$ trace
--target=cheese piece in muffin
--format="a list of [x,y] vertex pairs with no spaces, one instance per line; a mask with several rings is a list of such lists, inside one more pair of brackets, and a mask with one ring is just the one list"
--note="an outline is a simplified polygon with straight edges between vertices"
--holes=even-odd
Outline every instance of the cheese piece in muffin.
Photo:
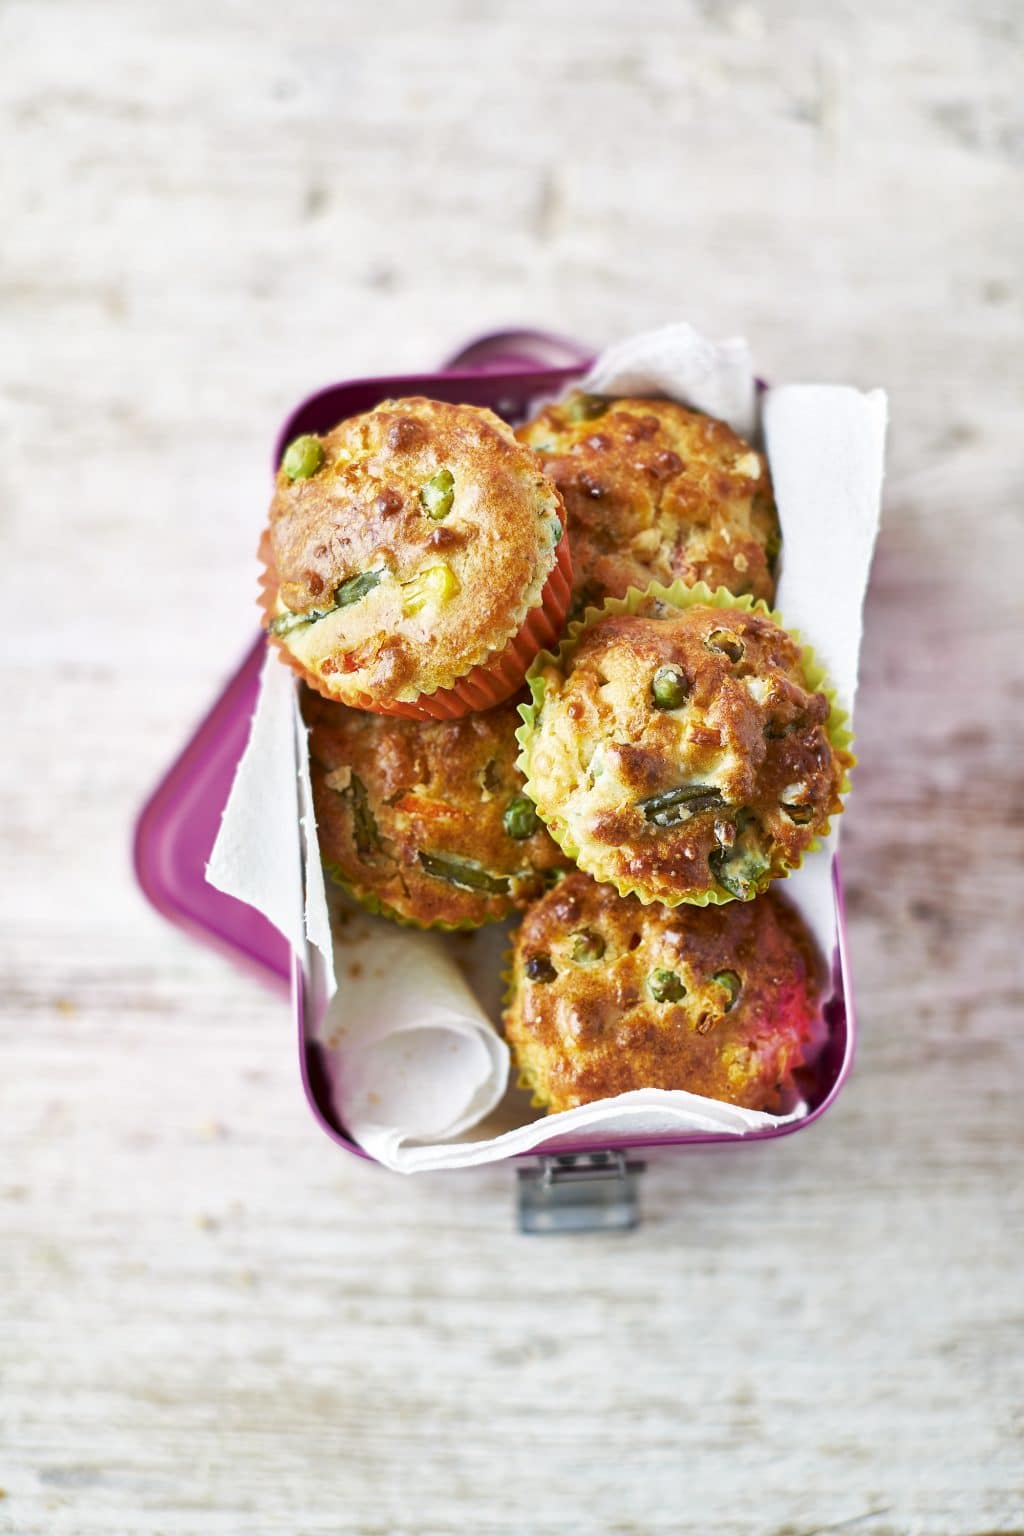
[[596,397],[575,392],[563,402],[547,406],[518,432],[519,438],[540,453],[543,468],[564,496],[573,555],[575,607],[578,611],[609,596],[622,597],[631,585],[644,589],[653,581],[707,584],[771,601],[774,591],[772,567],[779,545],[779,527],[767,461],[725,423],[667,400]]
[[321,854],[327,873],[367,906],[421,926],[445,925],[473,927],[503,918],[545,890],[547,877],[567,863],[539,820],[516,766],[516,711],[512,703],[448,722],[402,720],[350,709],[304,690],[303,713],[310,730],[310,767]]
[[553,1112],[639,1088],[682,1089],[756,1110],[778,1111],[817,1014],[815,966],[810,939],[794,912],[770,895],[745,905],[669,908],[661,904],[643,905],[576,871],[530,908],[517,934],[504,1027],[524,1084]]
[[544,692],[521,736],[529,790],[554,837],[590,873],[644,899],[668,902],[748,900],[800,862],[803,853],[842,807],[839,793],[852,758],[829,740],[830,702],[807,679],[801,646],[764,611],[704,605],[673,606],[665,589],[655,589],[637,604],[637,610],[596,615],[555,662],[536,667]]
[[[565,508],[534,454],[516,442],[512,430],[489,410],[416,398],[386,401],[319,438],[310,434],[293,442],[283,456],[263,544],[265,616],[270,635],[299,673],[324,696],[365,708],[417,712],[409,706],[450,689],[476,669],[499,668],[482,687],[445,714],[496,702],[516,689],[536,650],[558,637],[567,601],[568,553],[562,537]],[[511,667],[499,666],[509,644],[525,631],[533,644]]]

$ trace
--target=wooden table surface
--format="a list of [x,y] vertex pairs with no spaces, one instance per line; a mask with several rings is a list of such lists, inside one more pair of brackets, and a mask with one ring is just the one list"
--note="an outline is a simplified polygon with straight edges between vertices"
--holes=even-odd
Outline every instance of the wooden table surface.
[[[1022,706],[1022,25],[1020,3],[674,3],[366,4],[7,0],[0,11],[0,192],[4,804],[0,921],[0,1532],[97,1533],[536,1533],[975,1536],[1024,1528],[1022,1313]],[[330,378],[433,365],[471,334],[510,322],[546,325],[596,343],[678,316],[715,335],[746,332],[765,375],[886,385],[893,410],[885,520],[868,607],[856,786],[844,843],[862,1042],[856,1076],[820,1127],[780,1144],[677,1156],[644,1176],[644,1225],[632,1235],[527,1240],[514,1233],[511,1170],[401,1180],[346,1158],[319,1133],[302,1101],[287,1004],[165,924],[139,897],[128,860],[134,811],[249,641],[269,443],[295,398]]]

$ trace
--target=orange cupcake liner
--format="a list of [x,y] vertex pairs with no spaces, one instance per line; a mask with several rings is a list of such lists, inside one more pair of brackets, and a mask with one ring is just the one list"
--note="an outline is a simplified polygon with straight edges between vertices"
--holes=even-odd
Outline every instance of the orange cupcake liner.
[[[564,628],[572,591],[572,566],[568,535],[564,532],[556,551],[556,560],[542,590],[539,602],[529,610],[521,626],[500,651],[496,651],[452,685],[418,697],[415,701],[382,703],[363,693],[354,694],[343,702],[369,712],[412,719],[456,719],[473,712],[481,712],[502,703],[521,689],[526,673],[541,651],[556,646]],[[268,527],[263,530],[257,554],[263,567],[259,583],[259,603],[266,628],[275,612],[278,582]],[[336,703],[338,698],[284,645],[271,635],[280,655],[297,676],[323,696]]]

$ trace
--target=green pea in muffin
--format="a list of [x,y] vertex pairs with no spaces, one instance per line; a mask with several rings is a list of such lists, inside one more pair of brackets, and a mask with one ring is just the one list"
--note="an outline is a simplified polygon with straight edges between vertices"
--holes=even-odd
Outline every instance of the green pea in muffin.
[[829,698],[812,682],[803,648],[761,607],[720,605],[724,595],[655,588],[645,596],[610,605],[563,645],[559,661],[541,657],[531,676],[535,702],[520,733],[527,787],[554,838],[583,869],[621,890],[666,903],[749,900],[797,864],[843,806],[839,795],[852,759],[835,730]]
[[794,912],[770,895],[745,905],[670,908],[660,904],[643,905],[576,871],[529,909],[516,936],[504,1026],[524,1085],[552,1112],[641,1088],[681,1089],[756,1110],[778,1111],[818,1011],[812,942]]
[[310,731],[310,768],[321,855],[327,873],[371,909],[419,926],[474,927],[505,917],[538,895],[566,861],[542,826],[516,766],[516,710],[512,703],[446,723],[409,721],[352,710],[304,689],[303,714]]
[[574,392],[563,402],[547,406],[517,432],[520,440],[539,452],[544,469],[565,499],[573,557],[575,611],[652,583],[698,582],[771,601],[774,593],[773,563],[781,540],[767,460],[723,422],[664,399],[606,398]]
[[542,645],[556,643],[568,604],[571,574],[561,498],[532,453],[517,442],[510,427],[488,410],[419,398],[386,401],[365,414],[348,419],[322,437],[307,435],[291,443],[282,460],[261,552],[264,568],[262,602],[268,634],[294,669],[323,696],[364,709],[417,717],[447,718],[495,704],[519,689],[526,669]]

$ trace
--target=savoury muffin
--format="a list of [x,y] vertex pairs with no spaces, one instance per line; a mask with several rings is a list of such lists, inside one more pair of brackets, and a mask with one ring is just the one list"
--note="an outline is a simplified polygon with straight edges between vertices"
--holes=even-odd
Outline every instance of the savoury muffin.
[[748,900],[794,866],[840,809],[845,772],[852,762],[839,716],[820,687],[820,669],[762,605],[677,585],[609,604],[563,645],[558,660],[542,656],[530,675],[535,704],[524,708],[521,764],[542,817],[563,849],[595,877],[643,899],[669,903]]
[[517,433],[521,440],[540,454],[543,467],[561,493],[566,506],[573,557],[575,611],[654,581],[670,584],[677,578],[689,586],[699,581],[770,601],[774,593],[773,564],[779,545],[779,527],[767,461],[725,423],[664,399],[610,399],[576,392],[560,403],[548,405]]
[[473,927],[502,918],[540,894],[565,860],[539,821],[516,766],[516,710],[513,704],[446,722],[400,720],[349,709],[305,690],[302,710],[310,730],[310,767],[321,854],[327,873],[373,909],[417,925]]
[[416,398],[387,401],[319,436],[297,438],[284,453],[260,553],[264,563],[263,604],[268,631],[291,665],[325,697],[366,709],[418,717],[449,717],[498,703],[520,687],[525,670],[542,645],[555,642],[565,617],[571,574],[561,498],[530,451],[517,442],[511,429],[489,410]]
[[669,908],[661,904],[643,905],[576,871],[529,909],[516,937],[504,1026],[522,1081],[553,1112],[639,1088],[682,1089],[752,1109],[777,1111],[817,1014],[812,942],[795,914],[771,895],[745,905]]

